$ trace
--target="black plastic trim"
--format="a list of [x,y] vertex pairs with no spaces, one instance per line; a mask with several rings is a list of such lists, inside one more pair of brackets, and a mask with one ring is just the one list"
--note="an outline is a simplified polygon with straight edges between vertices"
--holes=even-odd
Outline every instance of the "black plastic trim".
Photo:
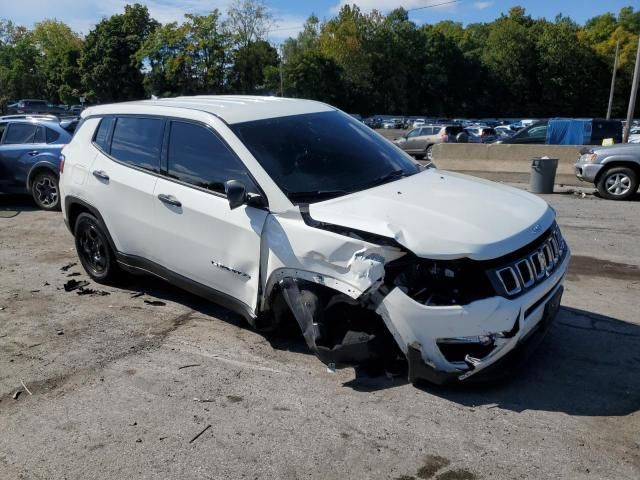
[[252,308],[244,303],[229,295],[197,282],[156,263],[141,257],[122,253],[116,251],[116,257],[119,264],[126,270],[133,273],[149,273],[183,289],[220,305],[241,315],[247,319],[252,325],[256,317]]

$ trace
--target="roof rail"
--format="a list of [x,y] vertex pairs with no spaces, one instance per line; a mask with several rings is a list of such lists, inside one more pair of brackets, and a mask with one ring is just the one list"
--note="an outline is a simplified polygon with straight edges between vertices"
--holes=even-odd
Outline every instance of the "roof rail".
[[12,115],[0,116],[0,120],[21,119],[35,118],[36,119],[40,118],[41,119],[45,119],[58,120],[57,116],[50,114],[14,114]]

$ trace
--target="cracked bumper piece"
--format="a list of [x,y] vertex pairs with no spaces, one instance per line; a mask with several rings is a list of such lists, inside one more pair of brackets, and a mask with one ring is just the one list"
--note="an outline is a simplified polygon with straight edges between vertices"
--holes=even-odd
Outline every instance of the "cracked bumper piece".
[[567,254],[562,263],[545,281],[525,294],[512,300],[500,296],[477,301],[463,306],[428,306],[415,302],[396,287],[382,302],[377,310],[407,358],[409,365],[409,381],[422,379],[438,384],[488,380],[501,377],[508,373],[526,358],[542,340],[558,311],[563,290],[562,284],[571,256]]

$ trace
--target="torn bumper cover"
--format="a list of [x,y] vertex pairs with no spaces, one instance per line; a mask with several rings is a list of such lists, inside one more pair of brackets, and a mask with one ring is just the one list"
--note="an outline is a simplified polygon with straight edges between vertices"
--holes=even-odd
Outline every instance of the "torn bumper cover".
[[547,279],[518,298],[512,299],[497,296],[473,302],[463,306],[427,306],[415,301],[397,287],[382,300],[376,311],[382,318],[408,360],[410,381],[421,379],[440,384],[464,381],[468,379],[485,380],[504,375],[530,352],[543,337],[558,311],[563,290],[562,284],[568,265],[570,256],[567,252],[562,262]]

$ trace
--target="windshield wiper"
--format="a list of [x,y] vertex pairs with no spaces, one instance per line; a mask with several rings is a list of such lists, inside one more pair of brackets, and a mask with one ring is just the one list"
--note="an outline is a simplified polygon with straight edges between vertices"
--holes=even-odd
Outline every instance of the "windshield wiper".
[[375,186],[381,185],[400,178],[411,175],[411,174],[405,171],[400,169],[401,170],[395,170],[389,173],[377,178],[370,182],[365,185],[364,188],[371,188]]
[[327,199],[348,194],[349,192],[342,190],[311,190],[313,191],[295,192],[290,192],[285,195],[291,200],[312,199],[316,200],[323,199]]

